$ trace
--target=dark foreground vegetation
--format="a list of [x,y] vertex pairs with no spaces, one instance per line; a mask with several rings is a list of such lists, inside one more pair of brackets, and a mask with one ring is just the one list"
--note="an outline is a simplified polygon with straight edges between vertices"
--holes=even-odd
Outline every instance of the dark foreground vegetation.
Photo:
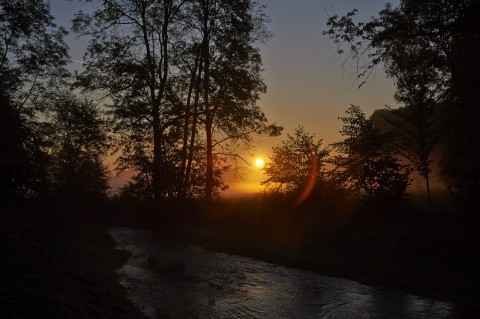
[[213,205],[190,203],[165,203],[159,206],[145,204],[135,207],[118,202],[110,221],[118,225],[152,228],[158,236],[173,240],[178,240],[215,250],[254,258],[278,264],[312,270],[328,275],[347,278],[371,285],[400,288],[417,293],[434,295],[438,297],[461,296],[478,297],[480,280],[478,272],[480,265],[480,236],[478,232],[479,221],[471,217],[442,211],[429,214],[421,213],[407,207],[393,207],[386,205],[355,204],[344,200],[341,205],[334,202],[308,202],[297,208],[288,204],[290,200],[266,197],[223,200]]
[[99,221],[98,212],[87,209],[53,207],[49,204],[42,207],[37,202],[33,207],[29,205],[17,205],[12,206],[2,205],[0,229],[0,318],[145,318],[126,297],[124,289],[119,283],[115,271],[129,258],[126,252],[114,250],[113,244],[104,227]]
[[129,257],[125,252],[114,250],[113,244],[106,232],[106,225],[150,228],[161,238],[198,245],[213,250],[250,257],[282,265],[315,271],[322,274],[352,279],[369,285],[398,288],[414,293],[455,300],[474,300],[479,297],[480,242],[479,221],[475,216],[447,210],[423,211],[415,209],[412,202],[394,206],[377,203],[349,201],[340,195],[327,198],[312,198],[299,207],[293,205],[294,199],[283,196],[268,195],[246,198],[222,200],[212,203],[197,201],[172,201],[154,202],[117,198],[102,206],[73,208],[71,204],[57,204],[37,202],[33,205],[25,203],[2,206],[0,233],[0,248],[2,255],[0,266],[0,318],[142,318],[140,311],[128,300],[115,272]]

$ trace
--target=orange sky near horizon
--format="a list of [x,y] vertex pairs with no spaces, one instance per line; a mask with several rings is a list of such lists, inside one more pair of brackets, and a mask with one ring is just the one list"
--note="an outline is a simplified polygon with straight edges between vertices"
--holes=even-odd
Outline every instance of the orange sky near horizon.
[[[360,90],[352,77],[354,66],[347,62],[343,68],[344,56],[335,56],[336,49],[335,44],[327,37],[322,35],[329,15],[334,15],[333,10],[340,16],[355,8],[359,9],[359,20],[368,20],[384,8],[386,1],[372,0],[364,1],[360,4],[354,0],[333,1],[325,0],[315,1],[303,0],[299,1],[279,0],[266,0],[266,13],[271,18],[270,29],[273,33],[273,38],[261,47],[262,57],[264,64],[264,78],[268,88],[266,94],[260,98],[259,104],[271,122],[275,122],[285,128],[280,137],[256,137],[252,154],[242,154],[251,163],[239,165],[238,174],[231,172],[225,176],[230,187],[223,195],[228,196],[240,196],[263,192],[264,188],[260,183],[268,178],[254,164],[256,158],[263,158],[267,163],[272,153],[272,148],[286,138],[287,133],[293,133],[294,128],[302,124],[308,132],[315,134],[317,138],[323,139],[323,147],[341,139],[339,132],[343,123],[337,118],[343,115],[350,104],[358,104],[367,115],[371,115],[373,111],[387,105],[396,106],[393,96],[395,89],[392,81],[386,78],[382,68],[378,67],[370,80]],[[390,1],[394,6],[399,1]]]
[[[338,117],[343,115],[349,104],[359,105],[368,116],[376,109],[396,105],[393,98],[394,88],[393,82],[385,78],[382,68],[378,67],[375,74],[360,90],[351,77],[355,68],[348,62],[343,68],[344,57],[335,55],[335,44],[327,37],[323,35],[328,17],[334,14],[343,15],[357,7],[359,21],[365,21],[378,14],[387,1],[381,0],[366,0],[361,2],[354,0],[262,0],[266,6],[265,13],[272,19],[269,28],[274,36],[265,44],[260,45],[264,68],[263,76],[268,88],[266,94],[261,97],[259,104],[270,122],[275,122],[285,128],[281,137],[255,137],[251,154],[245,151],[241,154],[251,165],[239,162],[238,171],[232,171],[224,176],[229,187],[224,196],[237,196],[262,192],[263,187],[259,184],[267,178],[255,164],[255,159],[261,158],[268,162],[273,146],[278,144],[299,125],[303,125],[308,132],[315,133],[317,138],[323,139],[325,146],[340,139],[339,131],[342,125]],[[52,13],[56,18],[56,23],[70,29],[73,14],[85,8],[87,4],[76,1],[51,0]],[[86,40],[80,39],[71,34],[66,38],[73,61],[81,61],[86,47]],[[113,172],[111,184],[115,189],[125,183],[132,172],[126,172],[117,177]],[[69,67],[73,70],[81,70],[81,63],[75,62]],[[390,1],[395,7],[400,0]],[[231,160],[228,164],[234,166]]]

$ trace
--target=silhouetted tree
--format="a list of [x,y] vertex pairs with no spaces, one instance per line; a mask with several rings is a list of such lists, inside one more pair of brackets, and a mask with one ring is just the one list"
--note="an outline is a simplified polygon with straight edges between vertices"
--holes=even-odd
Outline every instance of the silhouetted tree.
[[206,154],[205,197],[208,201],[212,198],[215,186],[219,184],[215,179],[215,158],[221,156],[238,157],[235,147],[239,143],[247,146],[250,142],[252,133],[277,135],[281,129],[274,125],[268,126],[266,117],[256,103],[261,93],[265,93],[266,87],[261,76],[261,58],[258,48],[253,46],[256,42],[265,40],[268,36],[265,26],[267,19],[258,3],[251,0],[233,1],[219,0],[201,0],[193,3],[192,10],[192,23],[198,31],[198,41],[201,45],[201,53],[203,70],[202,89],[201,120],[205,130]]
[[32,122],[27,116],[20,111],[15,102],[4,96],[0,96],[0,199],[9,199],[34,198],[45,192],[48,188],[47,170],[49,159],[46,149],[48,144],[45,138],[43,126],[37,123]]
[[54,89],[63,78],[68,74],[64,67],[68,60],[67,47],[63,41],[63,37],[67,32],[62,28],[57,28],[49,11],[48,2],[35,0],[12,0],[0,2],[0,105],[1,109],[0,126],[1,135],[0,139],[1,193],[0,197],[12,195],[23,197],[35,197],[48,188],[46,170],[48,161],[47,148],[45,137],[45,125],[41,123],[39,112],[44,110],[44,105],[35,99],[41,94]]
[[52,120],[53,125],[52,152],[53,162],[50,169],[53,180],[53,191],[58,195],[72,199],[92,200],[106,198],[108,188],[107,175],[107,170],[103,162],[109,148],[107,132],[107,121],[102,119],[100,110],[90,101],[82,100],[71,93],[61,92],[50,102],[53,113]]
[[395,97],[397,101],[403,103],[405,106],[394,110],[390,109],[383,116],[392,126],[394,134],[394,141],[396,148],[396,152],[409,160],[413,167],[425,180],[429,208],[431,208],[430,180],[431,168],[431,154],[437,144],[445,133],[445,119],[443,116],[444,105],[438,105],[435,99],[434,92],[421,83],[425,78],[421,74],[417,74],[412,78],[398,78],[397,90]]
[[308,132],[300,125],[294,131],[293,135],[287,134],[286,140],[282,141],[280,145],[273,147],[273,154],[270,159],[266,164],[264,168],[265,173],[269,178],[261,183],[267,186],[271,185],[287,192],[298,192],[309,182],[313,181],[315,188],[322,188],[325,184],[325,172],[324,165],[329,154],[329,150],[322,147],[322,140],[316,140],[315,135]]
[[[79,34],[91,37],[85,58],[85,70],[78,78],[78,85],[86,89],[104,91],[113,101],[112,107],[118,123],[117,130],[121,130],[128,135],[133,127],[139,125],[150,132],[153,156],[151,170],[153,194],[156,199],[164,196],[165,192],[162,188],[162,178],[166,177],[168,170],[163,164],[165,159],[162,145],[163,133],[171,124],[172,120],[164,100],[169,74],[173,69],[170,62],[172,58],[173,34],[176,29],[177,17],[185,0],[144,1],[130,0],[126,1],[110,0],[108,1],[97,1],[100,6],[93,14],[78,13],[74,19],[73,30]],[[122,140],[125,146],[133,139],[128,137]]]
[[[122,153],[119,162],[121,168],[133,167],[143,174],[150,175],[154,197],[185,197],[192,193],[191,185],[198,185],[198,167],[204,167],[204,197],[210,199],[223,187],[220,173],[226,166],[215,167],[216,159],[224,156],[239,157],[235,147],[241,143],[248,146],[252,133],[278,133],[280,128],[268,125],[264,114],[256,104],[260,94],[266,91],[261,75],[261,62],[259,50],[252,45],[265,38],[265,16],[260,5],[255,1],[197,0],[129,1],[99,1],[102,5],[91,15],[79,13],[74,21],[74,30],[80,34],[92,36],[86,58],[86,69],[78,78],[78,84],[84,88],[105,91],[113,101],[112,110],[117,122],[115,129],[119,134],[119,149]],[[203,148],[198,144],[203,141]]]
[[14,99],[18,107],[26,107],[30,101],[29,98],[39,91],[51,85],[51,81],[57,80],[67,75],[67,71],[64,67],[68,61],[68,48],[62,38],[68,33],[62,28],[57,28],[49,10],[49,5],[46,1],[32,0],[12,0],[0,2],[0,59],[0,84],[4,96]]
[[421,69],[425,86],[437,92],[434,99],[437,104],[449,105],[447,118],[450,131],[447,141],[449,148],[448,160],[444,160],[444,173],[452,190],[459,193],[472,209],[480,208],[476,199],[480,194],[480,165],[478,160],[480,145],[480,130],[478,124],[480,117],[480,94],[478,88],[480,84],[480,72],[478,64],[480,45],[477,40],[480,35],[480,2],[468,0],[455,1],[443,0],[439,1],[433,0],[424,1],[402,0],[399,6],[394,8],[389,4],[379,13],[379,17],[367,22],[354,23],[355,10],[340,18],[336,15],[331,17],[328,22],[330,28],[323,33],[330,36],[338,46],[338,52],[342,53],[344,44],[348,45],[349,54],[357,63],[357,77],[365,79],[380,62],[384,63],[387,74],[395,79],[414,74]]
[[367,118],[358,106],[352,105],[345,111],[348,116],[339,118],[344,124],[340,132],[345,139],[332,145],[339,155],[332,157],[332,163],[336,166],[331,172],[333,180],[339,185],[356,193],[365,192],[370,200],[381,199],[399,200],[403,197],[410,182],[408,178],[410,171],[406,165],[402,165],[394,156],[393,148],[387,135],[380,133],[379,129],[374,126],[373,121]]

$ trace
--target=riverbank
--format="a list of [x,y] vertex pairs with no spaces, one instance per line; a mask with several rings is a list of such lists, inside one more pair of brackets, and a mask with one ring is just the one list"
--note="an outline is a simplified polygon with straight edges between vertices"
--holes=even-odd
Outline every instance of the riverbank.
[[106,228],[99,222],[98,213],[87,209],[79,209],[71,207],[60,209],[32,207],[16,205],[8,207],[4,205],[1,210],[0,237],[0,250],[2,254],[0,265],[0,318],[145,318],[126,296],[124,289],[119,283],[115,271],[128,259],[128,253],[115,250],[112,241],[106,232]]
[[221,202],[216,205],[165,206],[157,209],[152,214],[151,207],[131,214],[118,215],[117,224],[153,228],[160,237],[194,244],[213,250],[250,257],[282,265],[315,271],[327,275],[346,278],[370,285],[397,288],[422,294],[433,294],[438,297],[455,295],[473,297],[479,297],[480,241],[478,220],[469,217],[446,213],[427,214],[410,211],[377,210],[361,211],[347,205],[339,210],[322,210],[317,207],[295,208],[279,204],[272,205],[249,200]]

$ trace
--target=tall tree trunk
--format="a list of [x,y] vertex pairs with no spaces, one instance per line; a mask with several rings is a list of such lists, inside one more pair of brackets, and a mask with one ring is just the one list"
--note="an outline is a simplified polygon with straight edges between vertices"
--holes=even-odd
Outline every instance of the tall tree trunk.
[[161,141],[160,118],[160,107],[161,95],[156,94],[157,85],[156,84],[156,67],[153,55],[152,55],[147,27],[146,8],[146,4],[142,2],[141,9],[142,27],[143,37],[146,53],[146,57],[148,62],[150,98],[152,102],[152,108],[151,112],[152,118],[153,144],[153,157],[152,180],[153,195],[156,200],[159,197],[161,192]]
[[162,155],[161,146],[161,139],[160,122],[159,101],[155,101],[152,114],[153,118],[152,124],[153,134],[153,162],[152,181],[153,195],[154,199],[160,199],[162,190],[161,183],[161,169],[162,165],[161,160]]
[[206,143],[206,161],[207,159],[206,175],[205,200],[212,201],[214,185],[213,162],[213,145],[212,140],[213,136],[213,115],[210,109],[209,99],[210,73],[210,38],[209,15],[209,5],[208,0],[204,2],[203,28],[204,36],[203,47],[204,69],[204,83],[203,83],[205,115]]
[[[199,61],[200,54],[198,49],[197,49],[194,66],[192,71],[191,76],[187,98],[187,102],[186,106],[183,132],[182,149],[181,175],[179,189],[179,194],[181,198],[186,198],[186,191],[188,184],[187,179],[186,168],[188,156],[188,142],[190,121],[191,111],[191,99],[194,86],[195,86]],[[194,117],[193,121],[197,121]]]
[[[154,199],[160,199],[162,195],[162,170],[163,166],[162,141],[162,134],[160,116],[161,116],[160,109],[162,99],[163,99],[168,76],[168,67],[169,63],[168,54],[168,28],[171,17],[171,8],[170,1],[164,1],[164,8],[165,12],[164,21],[162,26],[161,43],[161,57],[158,67],[151,51],[147,28],[145,4],[142,14],[143,34],[150,75],[150,87],[152,103],[152,117],[153,135],[154,139],[153,144],[154,148],[153,153],[153,171],[152,175],[153,193]],[[158,85],[158,94],[157,91],[156,79],[157,73],[157,67],[161,69],[159,73],[160,82]]]
[[429,210],[433,209],[432,208],[432,205],[430,189],[429,174],[428,172],[427,172],[424,177],[425,177],[427,193],[428,203]]
[[196,80],[194,108],[193,112],[192,125],[190,140],[187,165],[185,175],[184,185],[183,185],[185,196],[188,192],[189,187],[191,170],[193,161],[195,143],[196,135],[196,128],[198,120],[198,110],[201,86],[203,67],[202,57],[200,55],[199,59],[200,63],[199,68],[198,75]]
[[206,178],[205,199],[210,202],[213,196],[214,182],[213,165],[214,167],[213,156],[212,129],[213,125],[211,116],[206,120],[206,153],[207,159]]

